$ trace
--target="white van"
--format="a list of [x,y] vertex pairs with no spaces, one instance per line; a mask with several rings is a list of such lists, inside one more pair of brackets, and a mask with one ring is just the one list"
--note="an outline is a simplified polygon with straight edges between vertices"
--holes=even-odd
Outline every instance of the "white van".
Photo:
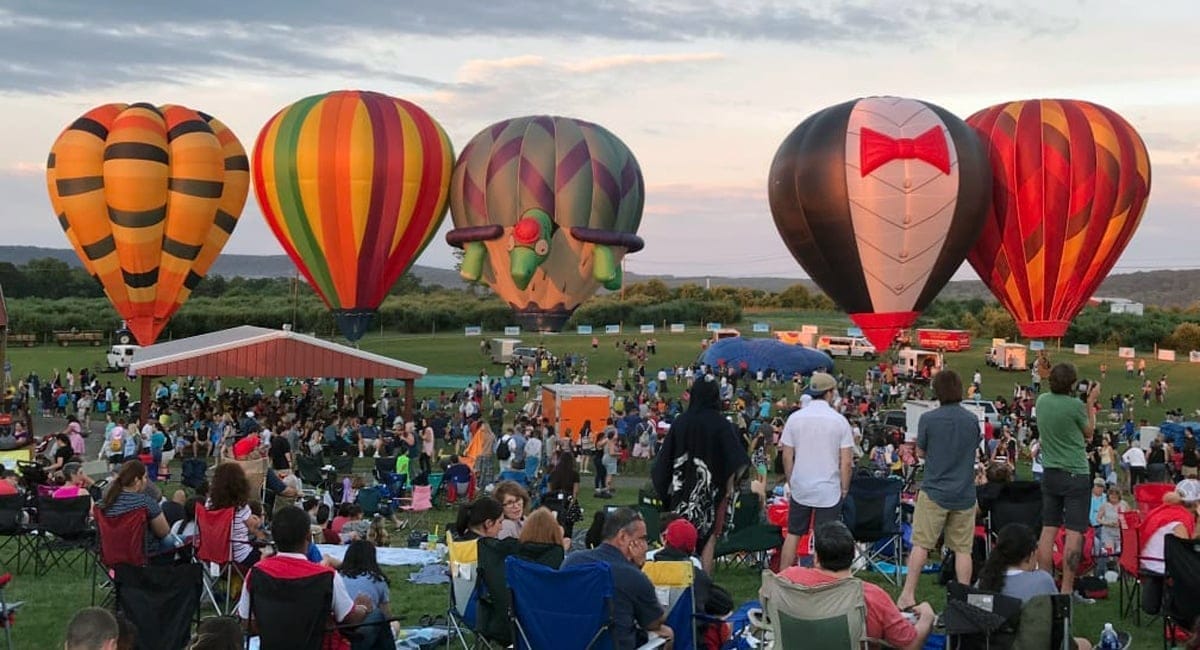
[[507,338],[492,338],[489,345],[490,355],[493,363],[507,364],[512,358],[514,351],[523,342],[519,339]]
[[107,364],[109,372],[115,372],[128,369],[132,361],[134,354],[141,346],[128,344],[119,344],[111,347],[107,354]]
[[[926,377],[930,378],[942,369],[944,361],[943,355],[939,352],[912,348],[903,348],[898,352],[897,373],[912,378]],[[928,373],[924,372],[926,368],[930,369]]]
[[826,335],[818,338],[816,348],[834,357],[839,356],[872,360],[876,357],[877,353],[875,346],[865,337],[835,336]]

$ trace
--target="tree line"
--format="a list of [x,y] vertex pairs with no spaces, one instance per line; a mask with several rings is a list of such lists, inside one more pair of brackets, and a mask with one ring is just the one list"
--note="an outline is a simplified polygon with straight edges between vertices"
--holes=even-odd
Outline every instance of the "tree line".
[[[746,312],[768,314],[781,311],[838,312],[838,307],[824,294],[799,283],[777,292],[733,286],[704,287],[693,283],[671,287],[659,279],[629,284],[622,293],[601,294],[584,303],[567,324],[568,330],[577,325],[688,323],[699,325],[707,322],[738,323]],[[290,322],[297,330],[332,336],[337,330],[332,315],[309,285],[291,278],[254,278],[210,276],[201,281],[189,299],[171,321],[164,336],[178,338],[245,324],[276,328]],[[0,286],[9,300],[9,331],[46,337],[56,330],[115,329],[120,321],[96,281],[82,269],[50,257],[18,265],[0,261]],[[484,288],[451,289],[423,284],[419,278],[409,273],[392,288],[372,326],[384,332],[422,333],[457,330],[478,324],[493,332],[514,323],[511,307]],[[1104,305],[1085,309],[1071,324],[1062,342],[1149,349],[1156,346],[1184,352],[1200,348],[1200,309],[1146,309],[1144,316],[1110,313]],[[997,302],[975,299],[937,299],[923,314],[917,327],[964,329],[981,338],[1019,339],[1015,321]]]

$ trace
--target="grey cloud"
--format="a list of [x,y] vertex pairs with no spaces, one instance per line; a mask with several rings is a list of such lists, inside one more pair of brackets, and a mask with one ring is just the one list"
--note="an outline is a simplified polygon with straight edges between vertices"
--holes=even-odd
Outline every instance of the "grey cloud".
[[13,0],[0,13],[0,90],[58,91],[137,80],[167,80],[220,70],[277,74],[301,74],[306,71],[373,74],[424,88],[443,88],[447,84],[403,71],[382,70],[358,59],[333,53],[360,36],[578,39],[583,38],[640,42],[683,42],[714,37],[799,43],[873,42],[900,39],[919,43],[965,24],[1005,25],[1030,32],[1036,29],[1037,13],[1000,9],[969,0],[897,4],[881,0],[803,6],[699,0],[687,2],[643,2],[636,0],[512,0],[482,3],[471,0],[412,0],[408,2],[299,2],[292,0],[212,0],[205,2],[124,3],[77,0]]

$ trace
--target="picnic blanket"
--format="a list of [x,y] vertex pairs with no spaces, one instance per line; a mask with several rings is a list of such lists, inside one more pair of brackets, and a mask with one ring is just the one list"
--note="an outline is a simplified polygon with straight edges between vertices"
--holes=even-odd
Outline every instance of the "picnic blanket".
[[[426,550],[392,547],[381,547],[376,550],[378,564],[390,566],[420,566],[438,563],[441,559],[438,553]],[[317,547],[323,555],[327,555],[341,561],[348,547],[343,545],[318,544]]]

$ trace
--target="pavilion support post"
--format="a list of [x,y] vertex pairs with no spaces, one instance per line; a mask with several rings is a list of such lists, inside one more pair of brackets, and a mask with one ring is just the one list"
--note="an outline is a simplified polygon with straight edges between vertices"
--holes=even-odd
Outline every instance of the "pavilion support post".
[[413,416],[415,397],[415,379],[404,379],[404,411],[403,411],[405,422],[413,422]]
[[147,375],[140,375],[140,398],[139,425],[148,421],[150,413],[150,408],[153,396],[151,388],[151,377]]
[[335,398],[336,410],[340,414],[344,407],[345,387],[345,378],[338,378]]
[[363,402],[364,414],[368,413],[375,401],[374,392],[374,378],[366,377],[363,382],[364,400]]

